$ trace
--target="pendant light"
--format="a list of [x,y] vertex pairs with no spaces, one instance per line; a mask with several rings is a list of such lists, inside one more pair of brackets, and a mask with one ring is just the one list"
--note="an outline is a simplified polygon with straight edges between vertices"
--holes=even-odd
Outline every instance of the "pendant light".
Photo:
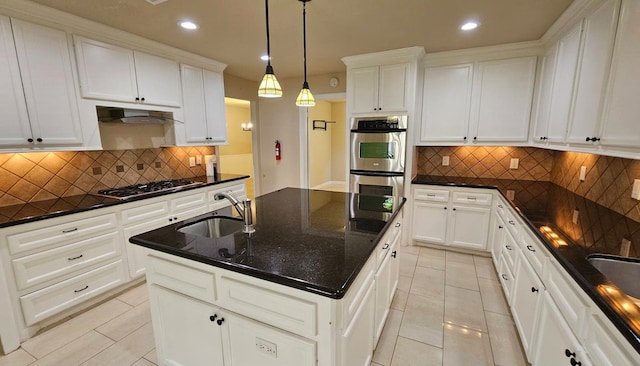
[[265,74],[260,84],[258,91],[258,96],[268,98],[277,98],[282,96],[282,91],[281,87],[274,74],[273,69],[270,63],[270,46],[269,23],[268,0],[265,0],[266,26],[267,48],[267,64]]
[[310,107],[315,106],[315,100],[309,88],[307,80],[306,52],[306,3],[312,0],[300,0],[303,4],[303,41],[304,63],[304,81],[300,92],[296,100],[296,105],[302,107]]

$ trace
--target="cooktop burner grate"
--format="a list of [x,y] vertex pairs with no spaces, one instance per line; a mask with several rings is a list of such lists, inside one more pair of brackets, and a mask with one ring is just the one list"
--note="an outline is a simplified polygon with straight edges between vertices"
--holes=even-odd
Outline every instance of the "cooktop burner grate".
[[119,199],[126,199],[132,197],[149,194],[156,192],[162,191],[175,190],[189,186],[197,185],[203,183],[186,179],[176,179],[174,180],[167,180],[151,182],[142,184],[138,184],[115,188],[106,189],[97,191],[97,195]]

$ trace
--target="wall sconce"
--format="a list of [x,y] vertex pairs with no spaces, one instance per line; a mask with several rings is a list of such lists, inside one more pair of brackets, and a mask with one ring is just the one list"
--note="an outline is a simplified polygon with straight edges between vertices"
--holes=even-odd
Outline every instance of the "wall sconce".
[[250,122],[246,123],[241,123],[242,131],[252,131],[253,124]]

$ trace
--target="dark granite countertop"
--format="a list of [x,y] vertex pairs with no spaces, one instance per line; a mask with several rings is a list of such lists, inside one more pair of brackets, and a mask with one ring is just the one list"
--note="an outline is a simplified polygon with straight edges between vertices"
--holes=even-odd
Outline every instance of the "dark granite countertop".
[[208,264],[335,299],[342,298],[374,250],[381,237],[406,200],[401,199],[390,212],[373,211],[370,206],[367,211],[352,209],[363,197],[356,194],[291,188],[287,188],[255,198],[255,234],[237,233],[217,239],[182,233],[176,230],[182,226],[210,218],[210,213],[132,237],[130,242],[152,249]]
[[[608,317],[635,349],[640,353],[640,308],[632,304],[626,296],[621,296],[617,287],[586,260],[588,255],[597,253],[619,255],[622,238],[627,238],[633,243],[640,243],[640,223],[632,220],[622,215],[550,182],[524,181],[481,178],[453,177],[418,175],[412,180],[412,184],[420,184],[497,189],[505,198],[512,196],[513,200],[507,199],[526,223],[569,274]],[[540,227],[545,225],[550,227],[569,244],[565,246],[556,246],[541,232]],[[640,257],[636,248],[632,244],[629,255],[636,258]],[[574,210],[580,211],[577,225],[572,222]]]
[[158,196],[195,189],[218,184],[249,178],[249,176],[243,175],[218,174],[214,177],[210,176],[204,176],[188,178],[203,184],[195,185],[168,190],[155,192],[122,200],[104,197],[92,194],[80,195],[40,201],[10,206],[0,207],[0,228],[12,226],[71,214],[119,204],[122,204]]

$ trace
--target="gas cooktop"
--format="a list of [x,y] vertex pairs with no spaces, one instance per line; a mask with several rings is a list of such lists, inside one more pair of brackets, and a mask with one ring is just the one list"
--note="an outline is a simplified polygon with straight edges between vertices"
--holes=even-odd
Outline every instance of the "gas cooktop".
[[202,184],[201,182],[185,179],[177,179],[175,180],[167,180],[151,182],[142,184],[138,184],[115,188],[106,189],[97,191],[97,195],[112,198],[124,200],[133,197],[137,197],[142,195],[146,195],[162,191],[171,191],[190,186]]

